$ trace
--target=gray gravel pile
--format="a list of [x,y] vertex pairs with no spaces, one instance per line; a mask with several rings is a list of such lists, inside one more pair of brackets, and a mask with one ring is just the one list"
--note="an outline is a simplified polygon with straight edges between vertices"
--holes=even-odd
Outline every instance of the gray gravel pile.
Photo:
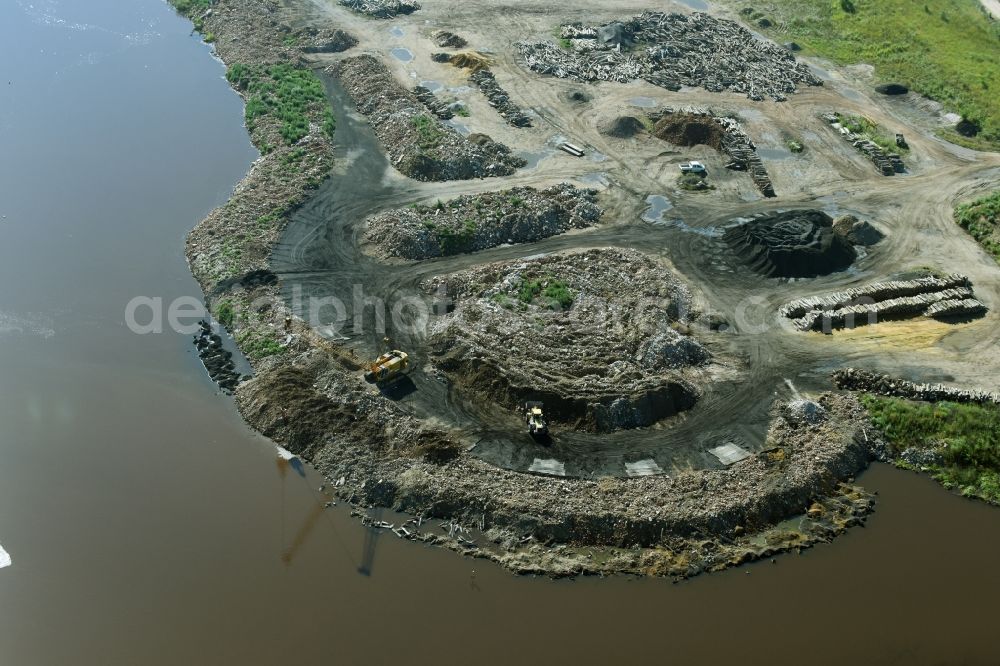
[[389,155],[390,163],[406,176],[423,181],[458,180],[509,175],[526,163],[524,159],[512,154],[509,148],[482,135],[476,136],[474,141],[462,135],[427,112],[423,103],[411,92],[403,88],[384,65],[374,57],[367,54],[344,60],[331,67],[331,71],[339,76],[346,90],[356,103],[358,111],[367,116],[377,137]]
[[821,81],[787,51],[776,44],[758,38],[735,22],[717,19],[703,13],[689,15],[647,12],[622,22],[614,22],[601,26],[567,25],[562,27],[561,37],[569,41],[573,48],[565,49],[548,42],[523,42],[516,45],[528,68],[541,73],[579,81],[606,81],[627,82],[640,79],[671,90],[678,90],[682,86],[700,87],[713,92],[731,91],[743,93],[752,99],[761,100],[768,96],[777,101],[783,101],[801,85],[823,85]]
[[513,408],[528,400],[543,400],[549,417],[581,430],[605,431],[646,426],[693,406],[699,394],[695,384],[703,378],[711,355],[686,333],[691,301],[688,288],[675,277],[668,266],[636,251],[606,248],[553,254],[531,259],[493,263],[429,281],[424,287],[435,294],[444,291],[455,300],[455,311],[437,320],[431,327],[431,360],[458,388]]
[[603,210],[596,204],[597,192],[591,189],[581,189],[569,184],[561,184],[540,190],[530,187],[517,187],[507,190],[464,196],[434,205],[419,205],[382,212],[368,218],[364,239],[371,253],[384,258],[393,257],[418,260],[445,255],[473,252],[505,244],[533,242],[571,230],[594,226],[599,220]]

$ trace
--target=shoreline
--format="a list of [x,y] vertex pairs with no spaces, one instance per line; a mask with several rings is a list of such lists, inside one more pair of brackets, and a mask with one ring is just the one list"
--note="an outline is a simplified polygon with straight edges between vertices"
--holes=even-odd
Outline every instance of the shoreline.
[[[351,351],[322,338],[286,307],[270,264],[270,253],[293,213],[333,167],[333,139],[310,124],[309,132],[291,145],[264,150],[226,204],[213,212],[189,234],[186,255],[217,319],[223,302],[246,312],[251,301],[256,306],[231,332],[257,373],[235,389],[237,408],[251,427],[312,464],[334,484],[334,495],[360,509],[381,506],[418,516],[418,528],[396,534],[491,560],[515,572],[556,576],[631,573],[687,577],[823,542],[864,521],[875,505],[872,494],[850,483],[867,465],[880,442],[866,412],[853,395],[825,394],[819,401],[826,418],[818,422],[797,421],[783,406],[776,406],[768,433],[768,449],[722,470],[701,470],[670,476],[588,479],[546,477],[499,469],[466,452],[458,434],[423,423],[381,395],[373,395],[359,377],[361,366]],[[241,14],[257,10],[221,2],[199,22],[215,38],[216,54],[228,67],[288,64],[313,72],[321,68],[306,66],[305,52],[292,49],[288,40],[267,42],[229,33],[260,18]],[[283,179],[281,158],[304,147],[308,168]],[[430,519],[447,520],[452,526],[447,536],[418,531]],[[274,136],[275,128],[265,124],[248,130],[257,148]],[[244,239],[235,260],[227,264],[227,239],[235,235]],[[278,2],[263,3],[273,28]],[[475,533],[490,543],[482,546],[466,536]],[[357,41],[341,36],[340,45]]]

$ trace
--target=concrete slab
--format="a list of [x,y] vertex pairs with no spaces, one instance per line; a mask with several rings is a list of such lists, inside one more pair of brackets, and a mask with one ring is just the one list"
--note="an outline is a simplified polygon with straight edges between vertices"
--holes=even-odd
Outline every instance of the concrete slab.
[[724,465],[731,465],[753,455],[750,452],[732,443],[728,443],[709,450],[709,452],[720,460]]
[[555,476],[566,476],[565,465],[563,462],[553,459],[543,459],[535,458],[527,470],[530,472]]
[[663,474],[663,470],[659,466],[654,459],[647,459],[625,464],[626,473],[629,477],[648,476]]

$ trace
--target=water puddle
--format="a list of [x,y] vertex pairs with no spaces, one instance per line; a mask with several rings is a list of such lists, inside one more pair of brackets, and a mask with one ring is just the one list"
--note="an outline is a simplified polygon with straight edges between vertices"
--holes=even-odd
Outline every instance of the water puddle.
[[472,91],[472,87],[465,85],[453,87],[448,88],[448,92],[458,95],[467,93]]
[[556,476],[566,476],[565,465],[563,462],[553,459],[543,459],[535,458],[527,471],[542,474]]
[[552,150],[544,150],[540,151],[521,151],[516,154],[526,160],[527,164],[524,168],[527,169],[532,169],[538,166],[541,161],[550,157],[556,152]]
[[394,37],[399,38],[403,37],[405,35],[405,31],[401,27],[397,26],[393,26],[393,27],[389,29],[389,34]]
[[787,159],[793,156],[793,154],[788,148],[762,148],[758,147],[757,152],[762,159],[773,160],[782,160]]
[[423,80],[425,81],[420,81],[420,85],[432,92],[437,92],[443,88],[443,84],[438,81],[432,80]]
[[607,172],[594,172],[582,175],[577,179],[584,183],[606,187],[610,184]]
[[633,106],[644,108],[652,108],[658,105],[657,104],[656,100],[652,98],[643,96],[633,97],[626,101]]
[[650,206],[642,215],[642,220],[655,224],[665,224],[663,217],[665,212],[672,209],[673,205],[666,196],[660,195],[648,195],[645,202]]
[[391,49],[392,56],[403,63],[408,63],[414,61],[414,55],[409,49],[401,47]]
[[696,11],[707,11],[709,7],[708,3],[703,0],[677,0],[675,1]]

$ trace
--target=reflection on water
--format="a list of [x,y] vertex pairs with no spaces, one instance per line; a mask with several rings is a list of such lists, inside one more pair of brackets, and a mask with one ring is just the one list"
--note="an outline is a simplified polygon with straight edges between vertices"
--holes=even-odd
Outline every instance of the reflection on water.
[[404,63],[409,63],[414,59],[414,55],[409,49],[401,47],[392,48],[391,52],[392,56],[398,60]]

